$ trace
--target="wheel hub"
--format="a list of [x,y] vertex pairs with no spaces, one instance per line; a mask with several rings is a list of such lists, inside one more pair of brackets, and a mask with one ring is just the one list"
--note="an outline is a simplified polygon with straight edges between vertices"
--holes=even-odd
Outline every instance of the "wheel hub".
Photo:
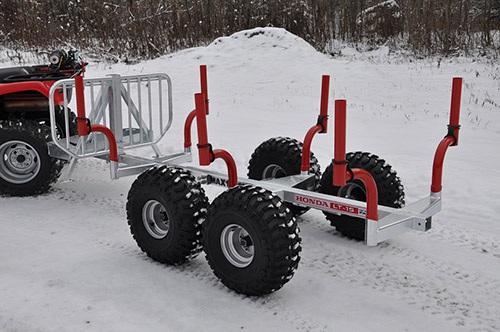
[[30,144],[20,141],[8,141],[0,146],[0,177],[8,182],[16,184],[24,184],[34,179],[38,174],[41,167],[39,154]]
[[287,175],[285,170],[280,166],[276,164],[270,164],[265,168],[263,172],[262,177],[263,180],[270,179],[274,179],[284,177]]
[[144,226],[147,232],[154,238],[159,240],[166,237],[170,229],[170,220],[167,212],[163,204],[155,200],[150,200],[143,206],[142,217]]
[[29,168],[32,164],[34,159],[32,154],[31,151],[23,147],[19,147],[14,149],[9,152],[11,165],[19,169],[24,169]]
[[222,251],[226,259],[234,266],[240,268],[244,268],[248,266],[252,263],[254,256],[254,242],[247,230],[241,226],[236,224],[230,224],[224,228],[221,234],[220,241]]
[[364,187],[362,185],[355,182],[349,182],[344,186],[340,188],[339,188],[337,196],[360,201],[366,200],[366,191]]

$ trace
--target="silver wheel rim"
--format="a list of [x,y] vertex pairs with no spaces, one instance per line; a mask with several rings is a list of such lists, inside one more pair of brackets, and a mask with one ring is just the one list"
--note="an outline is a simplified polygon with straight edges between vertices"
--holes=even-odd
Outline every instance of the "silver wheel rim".
[[262,175],[262,179],[264,180],[269,179],[273,179],[281,177],[285,177],[287,175],[284,169],[280,166],[276,164],[269,164],[264,170]]
[[20,141],[14,140],[3,143],[0,147],[0,177],[6,181],[15,184],[24,184],[33,180],[38,174],[41,167],[41,163],[39,154],[30,144]]
[[169,231],[170,227],[170,222],[169,217],[164,206],[159,202],[155,200],[150,200],[143,206],[142,215],[143,223],[146,230],[153,238],[158,239],[162,239],[166,237]]
[[340,188],[339,188],[337,196],[356,200],[362,200],[363,198],[362,196],[366,197],[366,192],[365,188],[361,185],[355,182],[351,182],[344,186]]
[[254,242],[246,229],[236,224],[232,224],[225,227],[221,233],[220,240],[222,251],[226,259],[234,266],[240,268],[244,268],[248,266],[252,263],[254,256]]

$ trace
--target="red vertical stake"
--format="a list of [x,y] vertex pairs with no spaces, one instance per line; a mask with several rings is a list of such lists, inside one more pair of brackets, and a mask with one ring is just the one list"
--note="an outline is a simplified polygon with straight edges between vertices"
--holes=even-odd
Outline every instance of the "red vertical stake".
[[324,75],[322,78],[322,84],[320,106],[320,112],[317,123],[312,127],[308,131],[304,139],[303,144],[301,163],[301,172],[307,174],[310,168],[310,154],[312,142],[316,134],[327,133],[328,123],[328,108],[329,96],[330,80],[330,76]]
[[347,181],[347,173],[346,150],[346,100],[335,100],[335,106],[334,127],[335,125],[334,141],[333,180],[333,186],[345,186]]
[[201,65],[200,68],[200,78],[201,88],[201,92],[204,96],[206,107],[206,113],[208,116],[209,112],[209,105],[208,86],[207,69],[207,65]]
[[206,108],[204,98],[204,94],[200,93],[195,94],[196,115],[198,135],[198,141],[199,157],[200,165],[205,166],[210,165],[211,161],[211,155],[210,146],[208,142],[207,126],[206,119]]
[[322,89],[321,93],[320,112],[322,131],[319,133],[327,133],[328,123],[328,105],[329,101],[330,81],[330,76],[325,74],[322,78]]
[[450,124],[449,122],[450,128],[449,133],[452,134],[455,139],[453,146],[458,145],[459,131],[460,114],[462,93],[462,84],[463,80],[459,77],[453,78],[452,91],[451,103],[450,114]]
[[442,139],[437,148],[435,153],[433,165],[431,191],[433,193],[440,193],[442,190],[442,178],[444,161],[447,151],[450,146],[457,146],[458,144],[460,127],[460,111],[461,107],[462,85],[463,81],[461,77],[456,77],[453,79],[450,115],[450,121],[448,127],[448,132],[446,137]]
[[87,122],[86,117],[85,105],[84,86],[83,75],[79,75],[75,77],[76,100],[77,108],[77,131],[79,136],[86,136],[90,133],[90,129]]

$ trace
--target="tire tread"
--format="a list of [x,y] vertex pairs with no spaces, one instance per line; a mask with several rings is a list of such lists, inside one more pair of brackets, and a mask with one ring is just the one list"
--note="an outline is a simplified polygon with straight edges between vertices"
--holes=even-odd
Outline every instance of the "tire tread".
[[[203,225],[203,240],[207,261],[217,277],[229,288],[237,292],[251,296],[258,296],[270,293],[279,289],[292,278],[298,266],[300,260],[301,242],[298,225],[296,219],[279,197],[264,189],[247,185],[241,185],[225,192],[215,199],[209,209],[208,220]],[[268,264],[256,276],[252,276],[252,280],[246,283],[242,283],[229,277],[215,265],[210,251],[209,240],[210,227],[217,221],[217,214],[228,209],[235,209],[255,222],[262,240],[265,244],[267,260]]]
[[[202,187],[188,171],[178,168],[161,166],[154,167],[140,175],[129,190],[127,205],[127,218],[131,233],[141,250],[154,260],[168,265],[179,265],[196,256],[201,250],[201,223],[206,219],[208,200]],[[161,248],[152,244],[155,240],[151,238],[141,236],[139,229],[142,225],[142,220],[136,220],[134,211],[142,210],[142,206],[137,206],[137,201],[147,192],[155,190],[167,201],[172,202],[173,210],[168,212],[176,226],[176,240],[167,248]]]

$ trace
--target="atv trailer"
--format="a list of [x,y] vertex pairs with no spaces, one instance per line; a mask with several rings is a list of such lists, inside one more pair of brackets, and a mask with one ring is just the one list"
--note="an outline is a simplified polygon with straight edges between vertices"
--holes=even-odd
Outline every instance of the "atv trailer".
[[[441,210],[441,186],[444,158],[448,147],[458,145],[462,78],[453,78],[451,113],[447,134],[436,149],[430,195],[414,203],[404,205],[404,189],[398,176],[391,166],[377,156],[366,152],[346,153],[346,100],[335,100],[334,133],[334,159],[322,175],[318,163],[310,148],[316,134],[324,134],[328,132],[330,77],[323,76],[319,118],[316,124],[308,130],[303,142],[283,137],[273,138],[261,144],[254,152],[249,164],[248,178],[239,176],[235,162],[228,151],[213,148],[208,139],[207,120],[209,113],[207,66],[200,66],[201,92],[194,95],[194,109],[187,117],[184,128],[184,146],[177,153],[163,154],[157,145],[171,127],[173,111],[171,78],[165,74],[126,76],[114,75],[96,79],[83,79],[84,65],[71,77],[50,82],[50,88],[46,94],[48,101],[50,135],[42,145],[39,137],[35,144],[32,136],[45,130],[31,126],[6,126],[4,121],[0,130],[0,178],[18,191],[0,189],[3,194],[39,194],[40,187],[30,193],[30,181],[24,182],[5,175],[20,173],[32,175],[44,168],[43,164],[68,163],[69,172],[73,171],[77,161],[86,158],[96,158],[109,161],[111,179],[140,174],[128,194],[127,213],[130,230],[139,247],[151,258],[164,264],[179,265],[194,257],[203,250],[213,271],[226,286],[242,294],[257,296],[276,291],[292,278],[300,260],[301,242],[296,217],[311,208],[323,211],[327,218],[338,231],[346,236],[364,241],[370,247],[410,230],[429,231],[432,217]],[[210,204],[202,187],[205,183],[229,187]],[[199,166],[193,166],[191,127],[196,121]],[[218,158],[227,164],[227,173],[216,172],[208,168]],[[10,83],[1,83],[0,95],[5,95]],[[144,149],[150,149],[154,157],[144,157]],[[78,117],[73,118],[70,106],[76,107]]]

